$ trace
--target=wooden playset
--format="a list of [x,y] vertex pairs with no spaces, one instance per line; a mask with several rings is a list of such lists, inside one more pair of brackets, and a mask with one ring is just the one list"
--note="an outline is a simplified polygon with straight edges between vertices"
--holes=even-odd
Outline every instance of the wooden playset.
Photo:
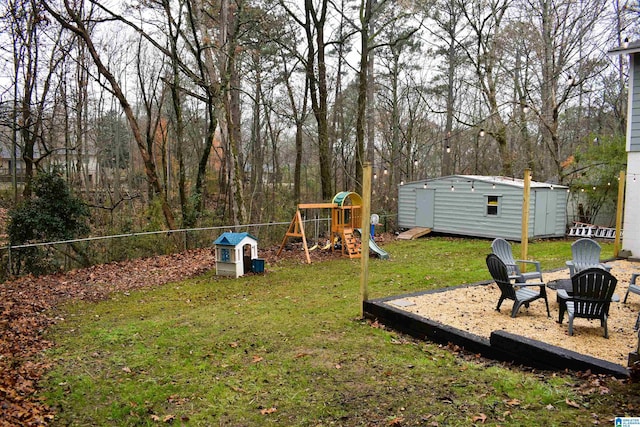
[[[361,254],[360,240],[353,233],[360,230],[362,222],[362,198],[357,193],[344,191],[335,195],[331,203],[311,203],[299,204],[287,231],[277,254],[278,257],[284,248],[289,237],[294,237],[301,238],[306,257],[307,263],[311,263],[311,261],[301,213],[301,210],[308,209],[331,209],[331,233],[330,240],[340,242],[340,247],[343,255],[352,258],[359,258]],[[330,244],[331,251],[335,250],[336,245]]]

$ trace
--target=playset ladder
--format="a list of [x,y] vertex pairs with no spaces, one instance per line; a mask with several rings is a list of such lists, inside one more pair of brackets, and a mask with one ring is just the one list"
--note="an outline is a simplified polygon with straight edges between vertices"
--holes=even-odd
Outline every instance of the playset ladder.
[[289,226],[288,230],[285,234],[284,238],[278,252],[277,252],[276,256],[280,255],[289,237],[301,237],[303,242],[303,247],[305,252],[307,263],[311,263],[307,242],[304,230],[304,227],[300,211],[298,208]]
[[349,228],[345,228],[343,231],[343,255],[345,252],[345,248],[347,255],[351,258],[358,258],[361,256],[360,245],[355,237],[353,233],[353,229]]

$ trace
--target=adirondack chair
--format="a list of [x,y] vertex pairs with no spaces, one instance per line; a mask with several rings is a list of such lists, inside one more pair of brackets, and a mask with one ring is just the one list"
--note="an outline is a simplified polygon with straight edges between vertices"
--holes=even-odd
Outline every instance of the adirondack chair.
[[[513,300],[514,302],[511,312],[511,317],[516,317],[519,310],[522,305],[529,306],[529,303],[538,299],[544,299],[546,306],[548,316],[550,317],[548,302],[544,283],[518,282],[512,283],[513,278],[509,277],[507,266],[497,255],[492,253],[486,256],[486,263],[489,271],[493,279],[500,289],[501,293],[496,309],[500,312],[500,306],[505,299]],[[529,288],[531,287],[539,287],[538,291]]]
[[[515,279],[518,282],[524,282],[531,280],[543,281],[540,262],[531,260],[515,260],[513,254],[511,244],[503,238],[495,238],[491,245],[493,253],[499,257],[507,267],[510,277]],[[527,272],[521,272],[519,265],[521,263],[531,265],[535,268],[535,271]]]
[[566,264],[569,268],[570,277],[583,270],[593,267],[598,267],[609,271],[612,267],[600,262],[601,246],[595,241],[588,238],[582,238],[577,240],[571,245],[572,253],[572,260],[566,262]]
[[599,319],[604,330],[604,337],[608,338],[607,318],[608,318],[610,304],[617,284],[617,279],[610,273],[606,270],[599,267],[593,267],[581,271],[572,277],[572,292],[570,295],[565,289],[558,289],[557,292],[559,307],[559,323],[562,323],[565,311],[568,313],[569,321],[569,335],[573,336],[573,320],[577,317],[589,319]]
[[[640,295],[640,284],[636,284],[636,280],[640,275],[640,273],[633,273],[631,277],[629,286],[625,295],[623,302],[626,303],[629,293],[632,293]],[[640,319],[640,315],[639,313],[639,317]],[[639,342],[640,344],[640,340],[639,338]]]

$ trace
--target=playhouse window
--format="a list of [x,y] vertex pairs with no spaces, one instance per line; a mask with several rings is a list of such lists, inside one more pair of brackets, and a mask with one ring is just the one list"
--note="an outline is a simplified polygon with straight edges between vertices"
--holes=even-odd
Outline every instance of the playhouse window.
[[488,195],[487,198],[486,211],[486,215],[491,216],[498,216],[499,214],[500,200],[500,196],[490,195]]
[[221,251],[221,261],[224,262],[229,262],[230,260],[230,250],[227,248],[222,248]]

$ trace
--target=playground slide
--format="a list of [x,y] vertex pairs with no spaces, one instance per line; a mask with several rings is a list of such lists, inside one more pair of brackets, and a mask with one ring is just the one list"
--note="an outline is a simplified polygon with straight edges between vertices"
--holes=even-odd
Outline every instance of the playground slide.
[[389,254],[377,245],[373,239],[369,239],[369,246],[370,250],[376,254],[380,259],[388,259],[390,258]]
[[[390,257],[388,253],[378,246],[375,242],[373,238],[369,238],[369,249],[373,252],[381,259],[389,259]],[[361,228],[360,230],[359,228],[355,230],[361,235]]]

